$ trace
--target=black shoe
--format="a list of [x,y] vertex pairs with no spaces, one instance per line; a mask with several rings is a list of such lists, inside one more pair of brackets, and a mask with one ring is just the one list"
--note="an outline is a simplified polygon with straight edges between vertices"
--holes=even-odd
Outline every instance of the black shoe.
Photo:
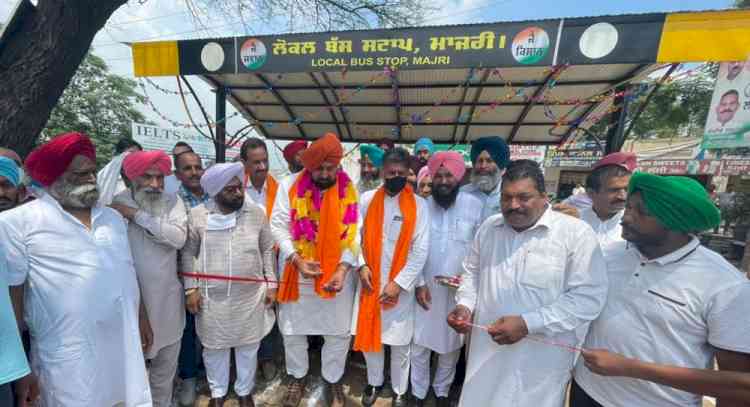
[[405,393],[404,395],[395,395],[392,399],[392,407],[407,407],[408,405],[408,397]]
[[383,386],[373,386],[368,384],[365,388],[362,395],[362,405],[367,407],[371,406],[375,403],[383,388]]
[[438,407],[450,407],[451,405],[450,399],[447,397],[436,397],[436,401],[435,406]]
[[426,400],[424,399],[420,399],[415,396],[412,397],[413,401],[411,405],[411,406],[416,407],[425,407],[426,403]]

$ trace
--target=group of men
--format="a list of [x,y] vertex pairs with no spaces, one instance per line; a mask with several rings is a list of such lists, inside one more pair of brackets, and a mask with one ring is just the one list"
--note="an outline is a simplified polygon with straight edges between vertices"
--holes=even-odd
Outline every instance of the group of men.
[[[231,354],[236,368],[234,390],[242,407],[252,406],[257,364],[273,366],[273,354],[283,352],[288,379],[282,405],[296,407],[303,400],[310,369],[308,337],[322,336],[321,371],[330,407],[348,404],[342,382],[350,349],[363,353],[368,375],[361,403],[372,406],[384,390],[387,355],[393,406],[424,405],[431,386],[438,406],[447,406],[462,348],[467,360],[459,406],[562,406],[570,383],[570,406],[700,406],[701,395],[717,396],[720,407],[747,405],[750,395],[750,282],[723,258],[700,245],[696,234],[719,224],[719,213],[701,184],[686,178],[635,173],[635,157],[626,153],[609,154],[594,166],[588,185],[592,207],[573,216],[549,206],[541,166],[529,160],[511,161],[509,148],[501,137],[483,137],[472,143],[469,181],[463,156],[453,151],[436,152],[430,139],[419,139],[412,154],[394,145],[363,146],[360,179],[356,184],[341,167],[343,146],[330,132],[309,144],[298,140],[283,149],[291,175],[277,181],[269,172],[268,149],[262,139],[248,139],[241,148],[241,162],[216,164],[204,171],[200,158],[186,144],[167,153],[128,148],[109,173],[125,182],[103,203],[97,183],[94,146],[84,134],[68,132],[35,149],[21,166],[20,159],[0,157],[0,238],[4,242],[0,259],[0,292],[0,406],[40,401],[42,406],[170,406],[176,374],[194,387],[196,341],[200,343],[213,406],[222,406],[229,391]],[[35,199],[23,204],[22,167],[33,182]],[[30,337],[30,368],[18,334],[26,329]],[[416,188],[429,176],[429,188]]]

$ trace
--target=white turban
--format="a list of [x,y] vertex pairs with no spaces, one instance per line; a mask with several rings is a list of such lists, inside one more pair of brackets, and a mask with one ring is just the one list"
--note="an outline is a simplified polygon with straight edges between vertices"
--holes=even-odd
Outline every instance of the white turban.
[[240,162],[235,163],[225,163],[215,164],[207,169],[201,178],[200,183],[203,189],[209,196],[213,197],[219,193],[232,179],[236,177],[242,181],[244,172],[244,165]]

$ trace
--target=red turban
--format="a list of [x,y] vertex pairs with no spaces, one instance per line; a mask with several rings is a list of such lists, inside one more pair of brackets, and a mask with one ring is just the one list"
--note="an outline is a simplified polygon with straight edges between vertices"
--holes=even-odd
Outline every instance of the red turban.
[[70,164],[77,155],[81,155],[95,161],[96,157],[95,147],[87,136],[81,133],[76,132],[72,132],[57,136],[48,142],[40,146],[30,153],[26,160],[25,164],[26,168],[33,180],[37,181],[43,186],[47,187],[53,184],[67,169]]
[[307,148],[308,146],[306,141],[302,140],[297,140],[287,145],[283,150],[283,155],[285,159],[288,163],[292,163],[295,156],[298,152]]
[[327,133],[322,137],[313,142],[302,154],[301,160],[304,167],[310,171],[318,169],[325,162],[331,163],[338,166],[343,157],[343,148],[337,136],[333,133]]
[[166,153],[160,150],[156,150],[154,151],[138,151],[128,154],[125,158],[122,165],[126,177],[131,181],[141,176],[152,167],[156,166],[163,175],[171,175],[171,159]]
[[620,166],[630,172],[634,171],[637,165],[637,158],[636,154],[632,153],[624,152],[615,152],[617,153],[612,153],[605,156],[593,165],[592,170],[595,170],[601,167],[612,165]]
[[459,182],[463,177],[466,170],[465,163],[462,155],[455,151],[442,151],[434,154],[429,160],[427,165],[429,169],[430,175],[434,178],[436,173],[440,167],[445,167]]

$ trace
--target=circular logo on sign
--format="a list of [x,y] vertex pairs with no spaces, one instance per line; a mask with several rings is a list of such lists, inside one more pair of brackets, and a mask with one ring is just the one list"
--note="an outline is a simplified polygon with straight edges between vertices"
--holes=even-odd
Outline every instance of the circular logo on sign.
[[520,63],[525,65],[538,63],[546,56],[550,45],[549,37],[544,29],[537,27],[529,27],[518,33],[514,38],[512,44],[512,53],[515,60]]
[[240,55],[242,63],[247,69],[254,70],[258,69],[263,66],[267,58],[267,51],[265,46],[262,41],[252,38],[244,42],[241,48]]
[[617,44],[618,40],[618,30],[610,23],[603,22],[592,25],[585,30],[580,38],[579,45],[581,52],[587,57],[591,59],[596,59],[604,57],[613,51]]
[[213,72],[221,68],[223,64],[225,59],[225,55],[223,49],[220,44],[214,42],[210,42],[205,44],[202,50],[201,55],[201,61],[204,67],[208,70]]

